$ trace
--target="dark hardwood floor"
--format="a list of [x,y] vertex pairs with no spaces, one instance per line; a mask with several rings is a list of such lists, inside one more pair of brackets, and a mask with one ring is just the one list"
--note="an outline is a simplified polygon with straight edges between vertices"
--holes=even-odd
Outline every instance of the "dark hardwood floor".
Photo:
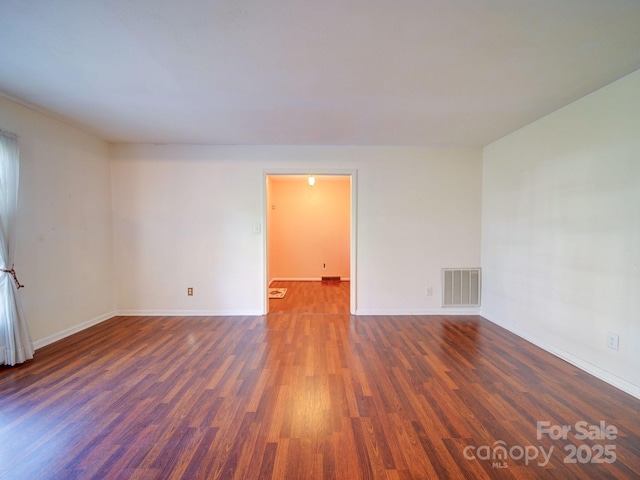
[[[20,366],[0,368],[0,479],[273,479],[552,478],[637,478],[640,471],[640,401],[598,380],[479,317],[403,316],[353,317],[347,314],[278,313],[262,317],[116,317],[37,351],[34,360]],[[603,421],[607,434],[616,438],[579,438],[584,425],[596,436]],[[553,434],[563,425],[572,426],[565,440],[536,429],[539,421]],[[507,457],[492,459],[504,446]],[[545,464],[541,450],[550,458]]]

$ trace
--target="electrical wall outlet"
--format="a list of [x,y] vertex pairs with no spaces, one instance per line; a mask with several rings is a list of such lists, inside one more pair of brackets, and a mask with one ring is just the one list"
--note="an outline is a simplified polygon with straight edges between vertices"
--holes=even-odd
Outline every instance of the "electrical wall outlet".
[[193,289],[192,287],[188,287],[187,290],[187,295],[189,296],[193,296]]
[[619,336],[616,334],[609,332],[608,335],[607,339],[607,343],[608,347],[615,350],[619,350]]

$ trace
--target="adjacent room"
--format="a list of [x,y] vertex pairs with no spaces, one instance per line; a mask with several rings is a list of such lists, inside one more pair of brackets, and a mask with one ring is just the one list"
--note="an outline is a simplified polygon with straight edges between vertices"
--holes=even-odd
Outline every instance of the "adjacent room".
[[353,179],[351,175],[280,175],[267,175],[267,230],[266,235],[267,245],[269,300],[268,313],[350,313],[351,269],[351,235],[355,225],[356,211],[352,212],[352,186]]
[[640,1],[610,0],[340,2],[150,1],[5,0],[0,19],[0,479],[185,479],[638,478],[640,467],[640,76]]

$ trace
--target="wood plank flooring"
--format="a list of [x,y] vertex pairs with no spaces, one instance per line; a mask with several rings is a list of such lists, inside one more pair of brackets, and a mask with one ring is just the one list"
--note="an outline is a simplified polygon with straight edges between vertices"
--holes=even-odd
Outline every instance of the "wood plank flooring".
[[[640,467],[640,401],[592,377],[477,316],[378,316],[354,317],[344,314],[280,314],[257,317],[116,317],[37,351],[35,359],[18,367],[0,367],[0,479],[272,479],[571,478],[638,478]],[[577,439],[582,420],[588,425],[611,425],[617,428],[616,439]],[[537,422],[548,422],[549,431],[556,432],[554,426],[571,425],[566,439],[553,439],[545,432],[537,439]],[[611,459],[613,463],[580,463],[592,459]],[[540,448],[552,455],[544,465]],[[492,459],[501,450],[506,447],[507,457]]]
[[270,286],[274,288],[287,288],[287,293],[283,299],[269,299],[269,313],[293,313],[316,314],[320,313],[349,314],[350,302],[350,281],[334,282],[306,281],[273,281]]

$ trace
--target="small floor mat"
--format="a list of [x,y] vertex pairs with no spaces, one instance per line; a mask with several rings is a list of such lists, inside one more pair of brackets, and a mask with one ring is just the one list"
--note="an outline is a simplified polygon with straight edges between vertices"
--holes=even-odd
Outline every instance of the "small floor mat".
[[287,288],[269,288],[269,299],[279,299],[284,298],[285,295],[287,291]]

